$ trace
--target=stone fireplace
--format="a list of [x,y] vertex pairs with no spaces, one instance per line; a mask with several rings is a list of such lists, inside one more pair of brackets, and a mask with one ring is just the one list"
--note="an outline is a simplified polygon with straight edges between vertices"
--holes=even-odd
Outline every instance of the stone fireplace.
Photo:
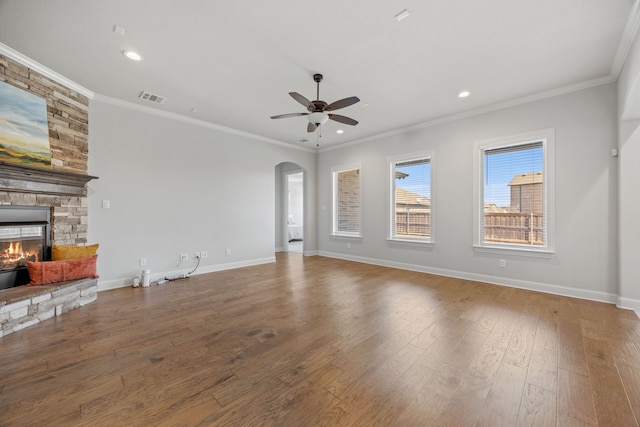
[[88,97],[62,84],[58,81],[32,69],[3,54],[0,54],[0,83],[9,84],[45,99],[47,107],[47,118],[51,156],[51,168],[40,168],[0,162],[0,206],[38,207],[47,208],[50,213],[50,226],[49,235],[50,243],[65,245],[87,244],[88,220],[88,212],[86,196],[86,182],[97,177],[88,176]]
[[[7,254],[9,264],[20,264],[34,256],[48,256],[50,244],[75,245],[87,243],[88,222],[87,193],[86,183],[95,177],[88,175],[88,113],[89,99],[93,94],[80,87],[71,88],[62,83],[65,79],[40,67],[47,75],[30,68],[23,61],[23,56],[6,48],[0,56],[0,83],[9,84],[45,99],[47,107],[47,117],[51,162],[51,168],[40,168],[0,162],[0,210],[8,209],[40,208],[50,214],[47,220],[49,229],[43,231],[44,242],[34,243],[32,237],[41,232],[34,229],[37,224],[21,224],[25,229],[19,232],[6,223],[10,230],[0,232],[0,251]],[[36,286],[15,286],[0,291],[0,337],[92,302],[97,298],[97,279],[84,279],[60,284]],[[9,254],[17,248],[4,241],[22,233],[24,238],[20,243],[19,254]],[[0,222],[14,222],[3,219],[0,214]],[[31,248],[30,244],[35,244],[37,249]],[[31,222],[46,222],[39,219]]]

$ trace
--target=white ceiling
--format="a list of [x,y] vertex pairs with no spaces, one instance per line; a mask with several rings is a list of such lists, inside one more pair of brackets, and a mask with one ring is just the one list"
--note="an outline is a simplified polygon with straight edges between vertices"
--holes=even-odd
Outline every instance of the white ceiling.
[[[322,128],[321,147],[361,139],[411,126],[536,97],[616,80],[636,28],[637,0],[375,0],[264,0],[0,0],[0,42],[96,93],[96,97],[107,97],[147,106],[153,105],[137,98],[142,90],[166,97],[166,102],[154,108],[299,146],[315,147],[316,135],[307,133],[305,117],[271,120],[271,115],[306,111],[287,94],[295,91],[313,100],[317,89],[311,75],[323,73],[319,98],[329,103],[348,96],[358,96],[362,102],[335,112],[360,121],[355,128],[330,121]],[[120,53],[131,48],[144,55],[142,63],[133,63]],[[393,16],[407,8],[411,15],[399,23]],[[473,93],[463,100],[456,96],[463,88]],[[114,24],[127,30],[123,36],[113,31]]]

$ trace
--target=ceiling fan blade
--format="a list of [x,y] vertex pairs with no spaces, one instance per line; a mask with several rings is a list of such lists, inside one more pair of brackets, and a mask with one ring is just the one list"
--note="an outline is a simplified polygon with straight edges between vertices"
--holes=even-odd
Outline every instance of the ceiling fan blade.
[[349,117],[344,116],[335,114],[328,114],[329,118],[330,119],[344,124],[356,126],[359,122]]
[[354,96],[353,97],[345,98],[334,102],[328,105],[324,110],[325,111],[331,111],[347,107],[356,103],[360,101],[359,97]]
[[278,119],[294,117],[300,116],[304,116],[310,114],[308,113],[289,113],[287,114],[283,114],[279,115],[271,116],[271,119]]
[[307,132],[309,132],[310,133],[315,131],[317,127],[314,123],[309,122],[307,126]]
[[289,95],[306,108],[308,108],[311,103],[307,98],[300,94],[296,92],[289,92]]

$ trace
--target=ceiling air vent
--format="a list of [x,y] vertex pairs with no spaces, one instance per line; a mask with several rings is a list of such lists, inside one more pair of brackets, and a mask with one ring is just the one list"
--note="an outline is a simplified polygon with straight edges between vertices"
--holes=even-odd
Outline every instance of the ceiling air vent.
[[139,94],[139,98],[145,100],[156,103],[160,104],[164,102],[166,98],[156,95],[143,91]]

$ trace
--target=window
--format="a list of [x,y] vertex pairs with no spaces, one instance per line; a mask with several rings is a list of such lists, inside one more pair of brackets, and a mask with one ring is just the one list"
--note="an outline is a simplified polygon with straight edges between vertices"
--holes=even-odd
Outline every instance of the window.
[[361,237],[361,190],[360,170],[359,166],[352,167],[335,168],[332,170],[333,186],[333,219],[332,234],[340,236],[348,236]]
[[553,250],[553,170],[552,165],[553,130],[546,130],[530,134],[513,137],[486,143],[478,143],[476,147],[476,189],[474,194],[475,228],[474,244],[478,247],[513,249],[548,252]]
[[392,159],[390,164],[391,176],[390,216],[389,220],[390,228],[389,236],[390,240],[398,240],[424,242],[432,242],[431,171],[431,156],[425,153],[406,157]]

